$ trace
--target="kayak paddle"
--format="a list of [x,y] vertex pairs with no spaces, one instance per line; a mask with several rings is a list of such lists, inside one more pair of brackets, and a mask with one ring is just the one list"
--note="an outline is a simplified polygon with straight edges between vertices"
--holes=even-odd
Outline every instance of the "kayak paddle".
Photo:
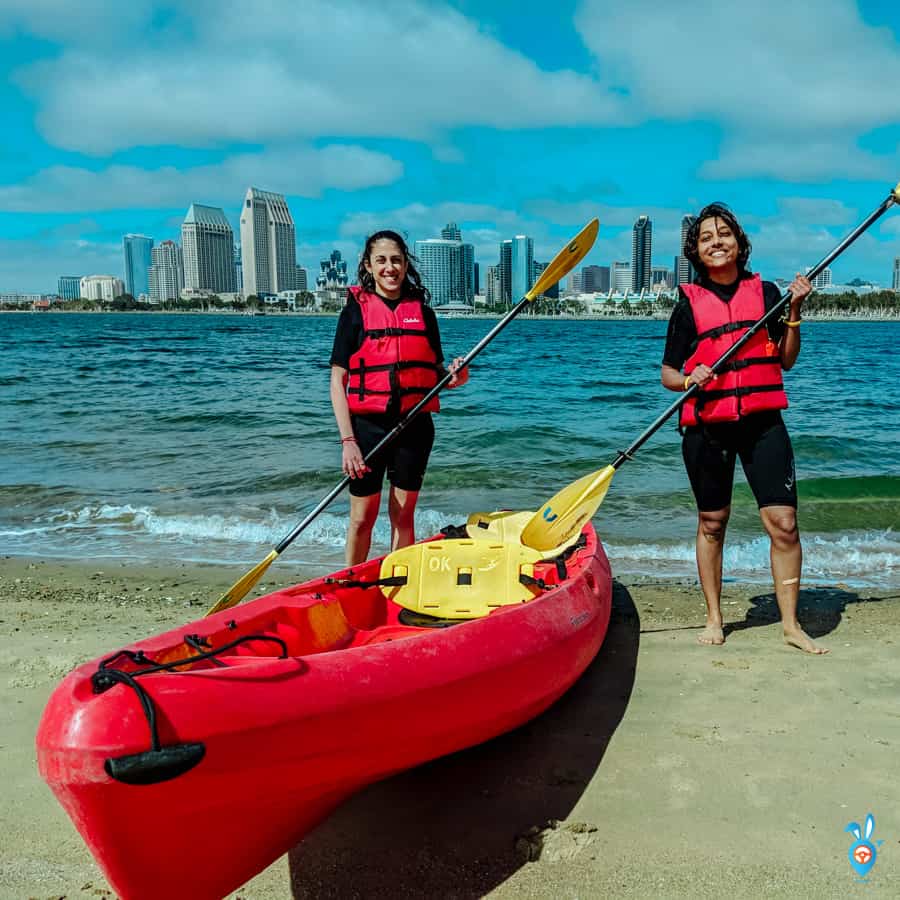
[[[508,323],[532,301],[555,284],[579,262],[583,259],[594,243],[599,229],[599,222],[595,217],[557,254],[523,298],[475,345],[463,359],[460,368],[467,366]],[[343,490],[350,482],[350,476],[345,476],[290,533],[271,551],[267,557],[249,571],[218,599],[206,614],[210,615],[238,604],[259,580],[273,562]],[[453,376],[448,371],[437,383],[364,458],[364,462],[368,462],[397,437],[418,412],[447,385]]]
[[[545,552],[562,546],[578,535],[586,522],[590,520],[604,499],[616,470],[627,460],[691,397],[701,389],[694,383],[624,451],[620,451],[611,464],[566,486],[536,512],[521,531],[521,542],[528,547]],[[808,279],[814,278],[849,246],[894,204],[900,204],[900,182],[874,211],[807,274]],[[710,367],[715,374],[763,327],[778,316],[791,299],[791,292],[786,290],[778,303],[769,310],[733,345]]]

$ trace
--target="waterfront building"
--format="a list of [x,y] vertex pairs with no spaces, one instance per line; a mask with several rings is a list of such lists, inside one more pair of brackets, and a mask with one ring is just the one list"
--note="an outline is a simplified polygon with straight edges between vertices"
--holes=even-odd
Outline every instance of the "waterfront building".
[[334,249],[329,257],[320,261],[320,271],[316,280],[317,288],[330,290],[345,289],[349,284],[346,260],[343,260],[340,250]]
[[503,303],[500,273],[500,269],[499,265],[488,266],[486,271],[485,288],[485,301],[488,306],[498,306]]
[[684,254],[684,246],[687,236],[688,231],[696,218],[694,215],[685,214],[682,218],[681,223],[681,235],[679,249],[679,253],[675,258],[675,273],[677,285],[692,283],[696,274],[691,263]]
[[641,215],[635,222],[633,228],[631,273],[632,277],[632,288],[636,293],[649,288],[651,283],[652,223],[647,215]]
[[533,284],[533,265],[534,261],[533,252],[533,239],[525,235],[517,235],[512,239],[510,264],[511,276],[511,294],[510,298],[511,302],[516,303],[526,294]]
[[294,223],[284,195],[249,187],[245,196],[240,221],[244,295],[276,294],[281,291],[294,290],[296,280],[296,247]]
[[194,203],[190,206],[182,226],[182,246],[185,289],[193,291],[209,291],[213,293],[233,293],[235,289],[234,240],[233,231],[222,209]]
[[622,261],[613,261],[611,269],[611,283],[610,287],[613,292],[626,294],[632,289],[632,273],[630,263]]
[[296,268],[295,279],[295,286],[297,291],[308,291],[308,275],[307,270],[303,267],[298,265]]
[[892,289],[895,291],[900,291],[900,257],[896,257],[894,260],[892,284]]
[[474,294],[479,296],[480,292],[480,265],[477,261],[473,263],[474,283]]
[[82,277],[80,281],[80,296],[87,299],[105,302],[111,302],[125,293],[125,285],[122,279],[112,275],[92,275]]
[[578,272],[572,272],[569,276],[568,280],[567,293],[572,294],[579,294],[584,293],[584,277],[583,270]]
[[238,294],[243,294],[243,267],[241,246],[238,244],[234,246],[235,289]]
[[167,240],[162,242],[151,250],[152,263],[149,278],[151,303],[158,305],[173,300],[177,300],[185,286],[182,250],[175,241]]
[[149,270],[152,263],[151,252],[154,245],[153,239],[143,235],[135,234],[126,234],[123,238],[124,266],[125,276],[125,291],[134,298],[149,295]]
[[[813,289],[823,289],[832,286],[832,272],[830,268],[826,267],[814,277],[811,281]],[[811,267],[807,267],[806,271],[807,275],[810,271]]]
[[651,286],[655,291],[657,288],[668,289],[675,287],[675,282],[674,273],[666,267],[662,266],[651,266]]
[[461,231],[455,223],[450,223],[442,229],[442,235],[459,235],[459,237],[420,240],[415,242],[415,254],[419,263],[418,267],[424,284],[431,294],[431,305],[437,307],[449,304],[474,305],[474,245],[461,241]]
[[[544,290],[539,296],[548,299],[559,299],[560,291],[559,281]],[[549,264],[544,262],[534,261],[532,268],[532,285],[536,283],[541,274],[547,268]]]
[[80,289],[81,276],[60,276],[58,279],[58,296],[63,300],[70,300],[81,298]]
[[508,304],[511,302],[512,292],[511,281],[512,283],[512,271],[511,267],[512,253],[512,241],[508,239],[501,241],[500,248],[500,256],[498,265],[500,280],[501,302]]
[[584,267],[581,271],[582,280],[579,292],[590,293],[600,292],[605,293],[609,291],[610,287],[610,267],[606,266],[590,265]]

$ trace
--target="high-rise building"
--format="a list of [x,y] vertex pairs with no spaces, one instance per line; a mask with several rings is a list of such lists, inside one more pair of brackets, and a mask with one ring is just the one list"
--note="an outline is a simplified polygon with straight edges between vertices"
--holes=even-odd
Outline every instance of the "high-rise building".
[[588,293],[607,293],[610,288],[610,268],[607,266],[590,265],[584,267],[581,271],[583,292]]
[[[811,281],[812,289],[819,289],[829,287],[832,285],[832,270],[828,267],[826,267],[818,273]],[[811,268],[807,268],[807,275]]]
[[584,278],[583,271],[575,272],[574,271],[569,275],[568,286],[569,293],[579,294],[584,292]]
[[900,291],[900,257],[896,257],[894,260],[892,284],[892,289],[895,291]]
[[110,302],[126,293],[124,283],[120,278],[110,275],[91,275],[80,278],[80,296],[90,300],[97,300]]
[[175,241],[167,240],[162,242],[151,250],[152,262],[149,275],[150,297],[152,303],[159,304],[178,299],[185,284],[184,277],[183,258],[181,249]]
[[340,250],[334,249],[329,257],[320,261],[320,271],[316,280],[317,289],[324,290],[339,290],[348,287],[347,261],[343,260]]
[[631,268],[632,272],[632,289],[637,292],[651,288],[652,223],[648,216],[642,214],[636,221],[633,227],[632,254]]
[[498,266],[500,279],[501,303],[510,303],[512,295],[512,271],[511,267],[512,255],[512,242],[509,238],[501,242],[500,247],[500,256]]
[[618,293],[626,293],[630,291],[632,287],[632,273],[630,264],[623,261],[613,261],[611,269],[611,286],[614,291]]
[[474,294],[480,294],[480,264],[477,262],[473,262],[474,288]]
[[215,292],[233,293],[235,289],[234,240],[233,231],[222,209],[193,203],[189,208],[182,226],[182,245],[185,288],[193,290],[205,290]]
[[81,297],[80,288],[81,276],[60,276],[58,279],[58,296],[64,300],[78,299]]
[[149,270],[152,263],[151,256],[151,251],[154,245],[153,239],[143,235],[135,234],[128,234],[123,237],[125,284],[126,292],[135,298],[149,295]]
[[686,214],[682,217],[681,224],[681,235],[679,249],[679,253],[675,258],[675,266],[676,284],[688,284],[692,282],[696,274],[690,261],[684,254],[684,247],[688,232],[691,226],[696,220],[695,216]]
[[295,281],[295,288],[299,291],[308,291],[308,275],[307,270],[303,267],[298,265],[296,268]]
[[[532,267],[532,284],[535,284],[540,276],[548,266],[548,263],[541,262],[534,260]],[[559,281],[544,290],[540,296],[549,299],[559,299]]]
[[485,299],[488,306],[497,306],[503,303],[500,272],[500,265],[488,266],[486,271],[485,288]]
[[517,235],[512,239],[510,268],[511,272],[511,302],[516,303],[524,297],[534,282],[533,267],[533,239],[525,235]]
[[248,296],[295,289],[296,271],[296,248],[294,223],[284,195],[250,187],[245,195],[240,224],[243,271],[243,292]]
[[455,235],[459,236],[415,241],[415,254],[419,262],[419,269],[423,282],[431,294],[431,304],[436,307],[452,303],[473,305],[475,292],[474,281],[474,246],[461,240],[461,233],[456,223],[450,223],[442,229],[442,235]]
[[243,293],[243,267],[241,246],[237,243],[234,247],[235,289],[237,293]]

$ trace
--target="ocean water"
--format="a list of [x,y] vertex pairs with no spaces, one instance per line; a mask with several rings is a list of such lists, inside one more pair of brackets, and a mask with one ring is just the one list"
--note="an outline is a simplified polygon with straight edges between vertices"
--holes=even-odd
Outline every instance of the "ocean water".
[[[189,561],[252,565],[266,555],[341,478],[338,435],[328,397],[329,359],[335,318],[219,315],[0,314],[0,553],[70,558]],[[673,398],[658,382],[666,325],[664,321],[555,321],[518,317],[476,359],[468,386],[443,393],[436,443],[420,502],[416,528],[422,537],[475,511],[536,508],[569,481],[606,465],[666,408]],[[785,413],[797,457],[806,582],[900,586],[900,404],[896,364],[900,322],[806,323],[800,362],[785,376],[792,407]],[[668,577],[694,575],[695,514],[674,422],[668,422],[618,473],[594,521],[617,573]],[[739,471],[726,551],[727,577],[768,581],[768,548],[751,495]],[[293,560],[333,570],[341,561],[347,501],[342,495],[285,551]],[[442,319],[442,337],[447,358],[467,352],[495,323],[487,320]],[[384,515],[376,528],[374,551],[387,549],[388,532]]]

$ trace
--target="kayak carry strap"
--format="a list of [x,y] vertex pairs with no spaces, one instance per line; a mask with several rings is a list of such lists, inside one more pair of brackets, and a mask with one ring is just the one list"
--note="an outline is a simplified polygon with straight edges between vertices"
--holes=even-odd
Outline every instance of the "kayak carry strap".
[[[90,677],[94,693],[103,693],[119,683],[131,688],[137,695],[148,724],[150,735],[150,750],[142,752],[107,758],[104,762],[104,770],[113,780],[132,785],[154,784],[173,779],[190,770],[202,760],[205,754],[205,745],[200,742],[190,742],[162,747],[159,738],[155,705],[147,690],[136,681],[138,677],[163,671],[171,672],[179,667],[208,659],[213,660],[219,665],[225,665],[214,658],[242,643],[255,640],[272,641],[280,645],[282,652],[281,658],[287,658],[287,644],[280,638],[269,635],[249,635],[241,637],[222,646],[165,663],[156,663],[142,651],[123,650],[100,662],[97,671]],[[187,635],[183,641],[192,648],[209,647],[208,640],[197,635]],[[128,671],[112,666],[116,661],[125,660],[144,668]]]

